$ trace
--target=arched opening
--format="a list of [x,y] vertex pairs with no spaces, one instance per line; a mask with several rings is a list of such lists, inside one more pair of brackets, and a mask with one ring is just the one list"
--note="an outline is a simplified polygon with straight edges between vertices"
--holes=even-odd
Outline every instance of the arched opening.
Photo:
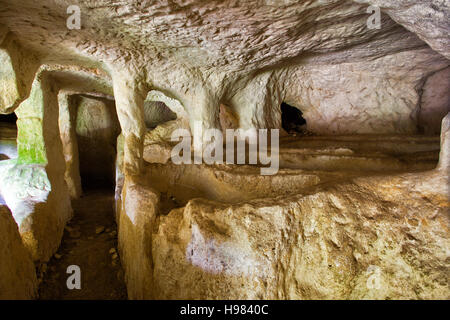
[[177,119],[176,113],[171,110],[164,102],[160,101],[154,101],[146,100],[144,104],[144,114],[146,127],[149,129],[154,129],[159,125],[163,123]]
[[87,95],[77,95],[74,101],[76,109],[75,130],[78,145],[80,174],[82,186],[84,190],[91,188],[104,188],[113,189],[115,181],[116,140],[120,132],[120,127],[115,108],[115,102],[104,98],[100,98]]
[[17,117],[15,113],[11,113],[6,115],[0,114],[0,161],[2,160],[13,159],[17,157]]
[[281,105],[282,127],[287,133],[292,134],[302,134],[306,133],[307,123],[305,118],[304,120],[303,113],[299,109],[288,104],[284,102]]
[[[156,90],[152,90],[148,92],[144,105],[144,121],[146,128],[144,142],[143,159],[148,163],[165,163],[170,157],[172,145],[171,137],[173,130],[184,128],[189,128],[189,122],[187,113],[180,101],[167,95],[161,91]],[[161,144],[155,142],[165,142]]]
[[115,100],[86,94],[68,94],[63,92],[58,96],[60,113],[59,122],[60,135],[66,164],[65,179],[72,198],[76,199],[81,196],[82,190],[93,189],[114,189],[115,181],[115,163],[117,151],[117,138],[120,133],[120,126],[115,108]]

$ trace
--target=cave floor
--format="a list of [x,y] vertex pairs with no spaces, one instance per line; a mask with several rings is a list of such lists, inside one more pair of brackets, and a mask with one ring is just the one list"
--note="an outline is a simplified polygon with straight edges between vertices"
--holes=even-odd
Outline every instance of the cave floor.
[[[65,229],[60,248],[47,264],[37,272],[40,277],[39,298],[43,300],[92,300],[96,299],[107,300],[114,300],[127,299],[127,292],[123,277],[123,272],[117,250],[117,227],[115,223],[113,210],[114,198],[113,191],[96,189],[87,191],[80,199],[72,201],[74,216]],[[69,265],[76,265],[80,267],[81,273],[81,289],[68,290],[66,282],[71,275],[66,273]]]

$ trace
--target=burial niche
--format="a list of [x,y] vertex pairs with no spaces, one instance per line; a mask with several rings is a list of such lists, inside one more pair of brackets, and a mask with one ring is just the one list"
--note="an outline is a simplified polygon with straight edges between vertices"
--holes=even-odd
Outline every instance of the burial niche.
[[302,133],[306,133],[306,129],[307,125],[306,121],[303,117],[303,113],[299,109],[288,104],[284,102],[281,105],[282,127],[284,130],[290,134]]
[[177,115],[162,101],[154,101],[146,100],[144,104],[144,108],[145,122],[147,129],[153,129],[159,125],[163,123],[177,119]]

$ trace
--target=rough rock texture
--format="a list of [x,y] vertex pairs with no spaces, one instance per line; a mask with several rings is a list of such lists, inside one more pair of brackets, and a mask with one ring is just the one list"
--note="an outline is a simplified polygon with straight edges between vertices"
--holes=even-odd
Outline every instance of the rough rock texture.
[[426,1],[414,0],[354,0],[355,2],[372,4],[382,9],[394,20],[409,30],[413,32],[430,45],[430,47],[450,59],[450,54],[448,49],[450,46],[450,40],[448,36],[448,31],[450,28],[450,2],[443,0],[431,0]]
[[[12,52],[19,46],[31,50],[33,58],[20,65],[51,64],[77,65],[95,74],[109,77],[115,96],[119,119],[125,139],[125,172],[136,175],[141,167],[143,136],[145,132],[144,102],[149,90],[155,89],[180,101],[188,114],[191,127],[200,120],[203,128],[220,127],[219,108],[221,102],[227,104],[238,116],[241,127],[279,127],[279,104],[299,89],[304,93],[292,104],[310,109],[310,122],[318,132],[325,132],[325,121],[343,123],[331,127],[329,133],[343,133],[353,128],[365,133],[393,132],[396,127],[406,134],[417,130],[417,113],[419,109],[421,85],[429,74],[448,66],[448,18],[450,10],[446,1],[390,0],[346,1],[342,0],[312,1],[249,1],[238,3],[231,1],[146,2],[86,1],[45,1],[36,6],[32,0],[2,0],[1,18],[4,36],[3,47]],[[66,10],[69,5],[79,5],[82,19],[82,29],[68,31]],[[367,28],[368,5],[378,5],[382,11],[380,30]],[[28,74],[15,72],[25,93],[32,83]],[[306,78],[312,77],[311,86],[295,88],[297,84],[302,84],[303,73],[296,75],[298,69],[306,71]],[[430,64],[423,61],[432,54],[427,45],[438,52]],[[317,79],[307,71],[323,73],[319,77],[329,77],[329,81]],[[392,76],[379,76],[390,72],[394,64],[400,64]],[[375,119],[357,118],[357,113],[369,114]],[[36,67],[23,67],[31,73]],[[289,80],[294,84],[282,89]],[[355,63],[356,72],[348,72]],[[14,109],[5,105],[3,112]],[[420,66],[420,71],[414,72],[414,66]],[[405,77],[411,69],[413,75]]]
[[[299,108],[307,122],[308,131],[321,134],[334,134],[363,133],[392,134],[398,133],[411,134],[418,133],[418,121],[419,111],[418,107],[425,111],[430,109],[435,119],[427,120],[432,116],[421,113],[428,131],[439,132],[441,119],[447,113],[437,109],[443,109],[448,108],[449,90],[449,83],[445,81],[440,81],[434,85],[435,94],[430,93],[427,84],[421,101],[417,88],[425,76],[448,66],[448,61],[440,58],[429,49],[399,53],[376,59],[372,61],[303,67],[298,68],[287,81],[285,100],[290,104]],[[440,95],[430,99],[427,95]],[[434,80],[428,78],[427,83]]]
[[159,200],[156,193],[151,189],[147,189],[131,181],[126,181],[123,188],[121,205],[118,209],[119,241],[119,250],[122,261],[124,261],[125,281],[127,285],[128,297],[131,299],[150,299],[154,297],[153,290],[153,279],[152,274],[153,270],[152,259],[152,250],[151,235],[155,226],[155,222]]
[[[81,191],[75,158],[83,154],[83,143],[75,145],[76,130],[105,124],[92,117],[94,108],[86,108],[83,122],[93,126],[74,125],[68,96],[114,101],[121,132],[117,141],[116,178],[116,203],[120,248],[130,298],[449,298],[448,267],[448,115],[443,124],[439,166],[435,169],[438,151],[436,137],[413,137],[422,132],[433,136],[440,132],[440,122],[447,112],[450,93],[448,89],[450,9],[448,0],[424,0],[198,1],[41,0],[0,0],[0,113],[18,112],[18,159],[0,162],[0,192],[13,213],[25,244],[37,261],[46,261],[58,247],[64,225],[71,216],[70,197],[78,197]],[[281,128],[281,104],[285,102],[303,111],[310,133],[329,137],[291,140],[281,152],[280,175],[268,178],[254,175],[259,167],[173,167],[169,160],[170,134],[176,128],[191,128],[195,149],[207,138],[192,128]],[[80,6],[81,30],[67,28],[67,6]],[[368,5],[381,7],[380,28],[368,28]],[[108,143],[115,143],[118,132],[107,136]],[[154,106],[167,106],[163,118]],[[113,180],[112,158],[107,169]],[[96,135],[89,131],[90,144]],[[96,172],[104,169],[92,163]]]
[[37,281],[35,269],[30,254],[24,247],[16,224],[8,208],[4,205],[0,205],[0,294],[0,300],[7,299],[34,299],[37,294]]
[[[449,114],[442,123],[440,163],[436,169],[423,172],[367,176],[367,168],[352,163],[345,170],[334,167],[330,172],[319,171],[283,170],[276,176],[262,177],[257,174],[257,168],[239,167],[177,166],[170,164],[146,164],[145,169],[147,175],[138,180],[127,180],[122,191],[118,220],[120,228],[119,243],[126,275],[129,297],[133,299],[423,299],[450,299],[448,272],[448,248],[450,244],[448,233],[450,222],[448,172]],[[335,156],[345,165],[348,152],[373,150],[374,146],[392,156],[410,151],[418,166],[418,151],[437,150],[426,138],[413,138],[408,142],[393,138],[386,140],[364,138],[358,141],[351,137],[334,138]],[[315,152],[320,152],[325,143],[318,138],[306,142],[299,140],[304,148],[315,148]],[[283,145],[298,151],[294,140],[287,140]],[[281,156],[291,149],[281,147]],[[412,170],[406,166],[402,170],[406,172]],[[392,162],[387,165],[393,170]],[[322,149],[327,154],[331,150]]]
[[[396,299],[403,298],[448,299],[448,228],[449,223],[448,198],[438,194],[418,192],[411,186],[418,176],[397,176],[392,178],[370,179],[359,179],[354,182],[324,189],[308,195],[269,201],[260,200],[232,207],[209,201],[193,200],[183,209],[176,210],[161,219],[157,235],[153,238],[154,291],[157,298],[174,298],[281,299]],[[426,178],[432,181],[434,173],[430,173]]]
[[[438,169],[416,174],[399,174],[388,177],[364,177],[326,184],[291,196],[253,200],[233,205],[199,198],[188,201],[186,206],[171,210],[167,216],[156,213],[163,205],[151,188],[135,182],[125,186],[122,195],[124,200],[120,213],[120,242],[130,298],[185,299],[434,299],[449,299],[448,283],[449,209],[448,173],[444,173],[442,163]],[[448,133],[448,118],[444,121],[445,137]],[[443,139],[442,150],[447,150],[448,140]]]

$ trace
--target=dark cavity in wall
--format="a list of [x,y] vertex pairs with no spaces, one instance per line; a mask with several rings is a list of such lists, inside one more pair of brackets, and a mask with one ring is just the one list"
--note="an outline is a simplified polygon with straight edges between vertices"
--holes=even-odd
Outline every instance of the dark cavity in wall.
[[3,115],[5,114],[0,114],[0,122],[5,123],[16,124],[17,118],[16,114],[14,113],[10,113],[12,114]]
[[12,159],[17,157],[17,141],[16,143],[17,135],[17,127],[16,123],[17,121],[17,117],[15,113],[11,113],[6,115],[0,114],[0,161],[3,160]]
[[301,133],[306,131],[306,121],[303,117],[303,113],[298,109],[284,102],[281,104],[282,122],[282,127],[286,132],[291,133]]

